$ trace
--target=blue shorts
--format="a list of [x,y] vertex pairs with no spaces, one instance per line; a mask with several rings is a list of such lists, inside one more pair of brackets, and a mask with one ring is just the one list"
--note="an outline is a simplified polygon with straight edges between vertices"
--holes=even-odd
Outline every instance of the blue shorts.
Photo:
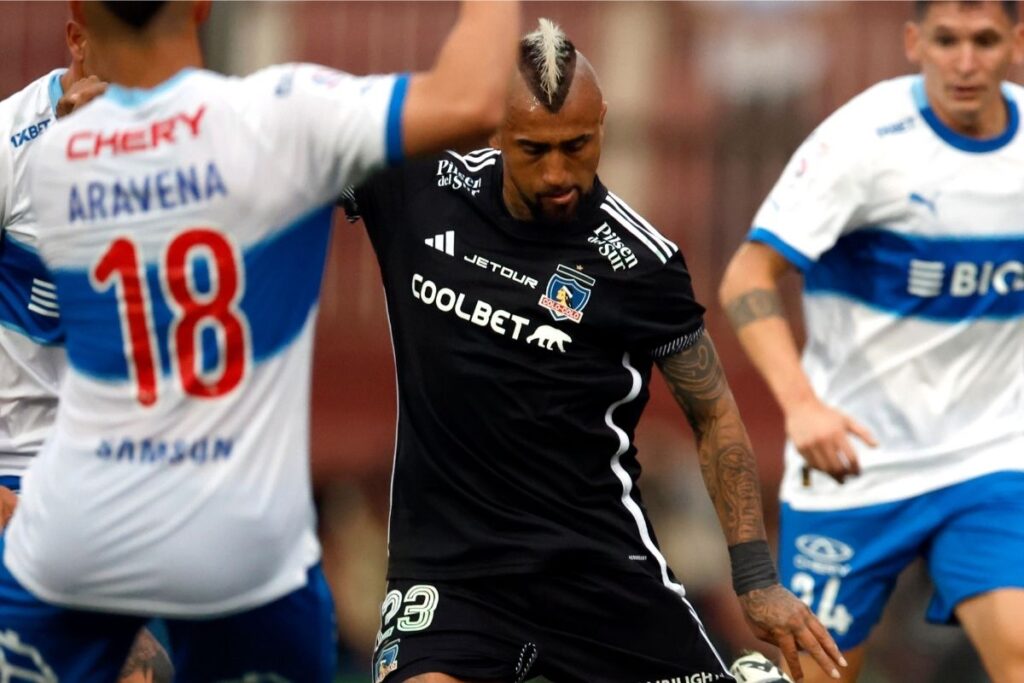
[[[165,619],[177,681],[181,683],[201,683],[232,680],[331,683],[337,665],[336,630],[333,602],[319,564],[309,570],[307,585],[273,602],[245,612],[208,620]],[[43,603],[24,590],[0,562],[0,680],[58,680],[79,683],[109,683],[117,679],[136,634],[149,618],[68,609]],[[5,546],[0,535],[0,558]]]
[[917,557],[925,558],[935,589],[926,617],[933,623],[956,623],[954,608],[967,598],[1000,588],[1024,588],[1024,472],[998,472],[904,500],[858,508],[826,511],[798,511],[782,504],[779,551],[782,581],[816,613],[843,651],[861,644],[879,619],[900,572]]

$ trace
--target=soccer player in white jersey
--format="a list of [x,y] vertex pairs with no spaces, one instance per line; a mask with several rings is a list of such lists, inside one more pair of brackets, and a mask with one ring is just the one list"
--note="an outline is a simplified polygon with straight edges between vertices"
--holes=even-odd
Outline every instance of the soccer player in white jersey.
[[[854,681],[863,661],[865,643],[902,569],[918,556],[926,560],[936,591],[926,616],[936,623],[961,623],[994,682],[1024,681],[1024,633],[1018,618],[1024,611],[1024,343],[1024,136],[1019,129],[1024,90],[1003,80],[1024,51],[1024,26],[1018,23],[1017,2],[922,2],[905,30],[906,53],[922,74],[887,80],[860,94],[828,118],[798,150],[756,216],[753,229],[727,270],[719,295],[742,344],[783,410],[788,440],[783,484],[780,559],[784,582],[817,613],[851,661],[844,679]],[[791,270],[803,273],[807,339],[801,363],[780,303],[776,282]]]
[[514,59],[519,14],[516,3],[467,3],[432,70],[419,74],[359,78],[314,65],[279,65],[240,80],[203,71],[196,28],[209,12],[209,2],[71,2],[72,17],[88,29],[95,70],[111,83],[103,97],[46,130],[30,159],[29,180],[42,258],[58,290],[69,366],[60,390],[56,427],[22,482],[22,495],[4,538],[0,588],[0,638],[13,657],[0,660],[0,678],[108,683],[115,678],[135,633],[150,615],[166,617],[179,681],[263,680],[331,681],[334,667],[333,607],[319,564],[308,468],[308,391],[313,325],[335,196],[373,170],[411,155],[479,141],[498,124]]
[[[66,364],[55,287],[36,250],[37,226],[29,204],[25,167],[34,144],[58,118],[100,93],[106,86],[88,73],[88,43],[85,32],[77,22],[68,21],[65,33],[71,57],[70,67],[53,70],[0,103],[0,125],[6,132],[7,144],[0,146],[0,377],[0,412],[5,417],[0,420],[0,534],[15,508],[22,475],[53,425],[56,411],[58,385]],[[163,649],[148,631],[141,631],[119,679],[120,683],[171,682],[171,663]],[[0,660],[12,657],[0,635]]]

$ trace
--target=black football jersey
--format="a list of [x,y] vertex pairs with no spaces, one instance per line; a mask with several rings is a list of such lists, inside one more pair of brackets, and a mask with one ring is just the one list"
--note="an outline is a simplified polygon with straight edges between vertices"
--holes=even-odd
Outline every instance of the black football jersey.
[[631,441],[647,399],[653,360],[695,344],[703,332],[703,307],[696,302],[683,257],[676,246],[598,182],[582,203],[575,223],[554,225],[512,219],[502,200],[502,157],[495,149],[463,155],[452,153],[381,172],[349,196],[348,213],[364,219],[382,270],[397,366],[399,409],[389,537],[389,578],[440,579],[542,571],[546,568],[602,565],[665,575],[666,570],[635,483],[641,471]]

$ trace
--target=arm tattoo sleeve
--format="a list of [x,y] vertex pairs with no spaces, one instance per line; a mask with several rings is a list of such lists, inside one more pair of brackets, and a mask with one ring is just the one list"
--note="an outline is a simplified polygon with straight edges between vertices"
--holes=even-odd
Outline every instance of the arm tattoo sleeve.
[[734,329],[738,331],[747,324],[763,319],[773,317],[785,317],[780,297],[777,291],[773,289],[754,289],[731,300],[725,306],[726,313]]
[[708,491],[720,520],[729,545],[765,538],[761,502],[760,485],[755,458],[733,397],[709,335],[705,336],[694,346],[657,362],[676,401],[682,409],[695,434],[701,470]]

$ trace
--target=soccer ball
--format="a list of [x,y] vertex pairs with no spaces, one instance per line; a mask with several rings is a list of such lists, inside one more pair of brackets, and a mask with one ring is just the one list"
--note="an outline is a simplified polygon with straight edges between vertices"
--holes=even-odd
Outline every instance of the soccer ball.
[[792,679],[787,676],[781,669],[759,652],[748,652],[736,660],[730,668],[730,672],[735,678],[738,683],[793,683]]

